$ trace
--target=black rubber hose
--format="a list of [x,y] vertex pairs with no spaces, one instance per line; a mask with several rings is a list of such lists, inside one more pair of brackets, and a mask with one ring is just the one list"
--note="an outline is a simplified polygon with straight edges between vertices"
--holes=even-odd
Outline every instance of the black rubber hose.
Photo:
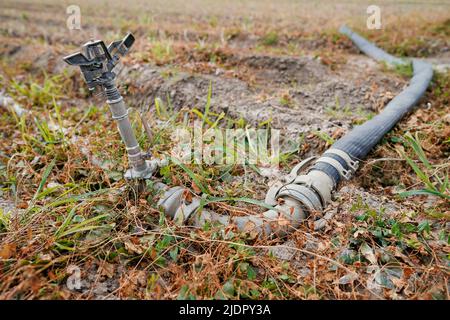
[[414,59],[413,63],[414,75],[410,82],[409,86],[392,100],[388,104],[381,113],[377,115],[372,119],[367,121],[362,125],[356,127],[350,132],[335,143],[333,147],[344,151],[355,158],[360,159],[364,158],[369,152],[381,139],[385,134],[389,132],[402,117],[411,110],[413,106],[417,103],[425,92],[431,79],[433,74],[431,66],[428,63]]
[[378,61],[383,61],[390,65],[406,64],[408,62],[400,58],[394,56],[386,52],[367,40],[351,30],[351,29],[344,25],[340,27],[339,32],[345,35],[350,38],[355,45],[364,53],[368,56]]
[[[378,144],[384,135],[389,132],[404,115],[407,114],[420,99],[425,92],[433,75],[432,64],[419,60],[413,60],[413,76],[408,87],[387,104],[383,111],[370,120],[361,125],[357,126],[343,137],[333,144],[332,148],[339,149],[345,152],[355,160],[360,160],[364,158],[376,144]],[[342,27],[341,32],[345,34],[364,52],[375,59],[384,61],[390,64],[405,64],[406,62],[390,55],[382,50],[378,48],[346,27]],[[331,177],[337,185],[340,180],[339,172],[332,166],[326,163],[319,162],[314,165],[312,170],[319,170],[324,172]],[[343,165],[345,169],[348,169],[345,161],[338,156],[332,156]]]

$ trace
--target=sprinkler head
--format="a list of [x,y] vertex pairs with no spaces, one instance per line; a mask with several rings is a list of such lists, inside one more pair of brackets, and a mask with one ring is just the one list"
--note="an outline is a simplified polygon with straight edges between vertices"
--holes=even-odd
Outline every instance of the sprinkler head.
[[79,66],[86,82],[90,90],[94,90],[97,86],[100,86],[115,79],[116,74],[112,71],[120,59],[120,57],[126,54],[134,43],[135,39],[133,35],[129,32],[122,40],[114,41],[107,48],[103,40],[93,40],[88,42],[83,45],[81,51],[74,53],[63,58],[65,62],[70,65]]

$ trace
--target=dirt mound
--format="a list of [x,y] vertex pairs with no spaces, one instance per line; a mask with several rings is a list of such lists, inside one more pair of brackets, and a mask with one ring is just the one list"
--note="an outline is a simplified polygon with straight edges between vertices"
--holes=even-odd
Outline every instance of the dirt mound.
[[251,123],[255,125],[270,118],[274,127],[293,134],[314,130],[326,130],[338,126],[348,130],[354,117],[366,116],[382,107],[402,89],[405,81],[395,75],[382,72],[379,65],[364,57],[356,56],[340,67],[338,71],[333,71],[314,59],[307,57],[296,58],[290,57],[247,56],[239,58],[244,64],[255,71],[257,77],[267,80],[265,86],[253,85],[239,79],[213,75],[189,74],[182,71],[167,77],[167,69],[151,65],[138,65],[123,68],[120,76],[132,89],[132,95],[126,98],[130,105],[153,107],[156,96],[165,101],[170,100],[171,105],[176,109],[183,107],[195,107],[201,110],[205,104],[210,83],[212,87],[211,109],[215,112],[224,112],[234,117],[243,117]]
[[311,57],[302,57],[298,58],[290,57],[254,56],[249,56],[239,59],[238,65],[246,65],[254,69],[255,69],[256,77],[269,83],[286,84],[313,84],[318,82],[329,76],[329,71],[325,66],[315,59]]

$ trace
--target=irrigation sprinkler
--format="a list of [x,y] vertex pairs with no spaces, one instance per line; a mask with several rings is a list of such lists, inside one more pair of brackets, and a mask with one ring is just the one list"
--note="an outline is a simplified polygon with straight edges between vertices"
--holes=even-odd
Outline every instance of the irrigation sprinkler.
[[127,151],[130,167],[124,175],[126,179],[146,179],[150,178],[156,168],[156,163],[145,159],[132,128],[128,115],[128,111],[123,99],[117,88],[115,82],[116,74],[112,71],[119,61],[121,57],[129,51],[135,40],[133,35],[130,33],[121,40],[114,41],[107,48],[103,40],[93,40],[88,42],[83,45],[81,51],[64,57],[64,61],[70,65],[79,66],[90,91],[92,91],[99,87],[105,92],[108,104],[112,113],[112,117],[116,122],[122,139],[125,145]]

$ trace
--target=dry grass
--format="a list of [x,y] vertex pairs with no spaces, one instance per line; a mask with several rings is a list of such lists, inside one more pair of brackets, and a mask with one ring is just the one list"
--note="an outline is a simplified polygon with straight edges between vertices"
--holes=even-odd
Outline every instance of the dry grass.
[[[450,73],[437,75],[421,106],[397,126],[363,163],[359,176],[346,187],[362,188],[381,201],[372,205],[356,194],[343,193],[328,209],[336,213],[324,231],[314,232],[311,223],[306,223],[284,240],[257,240],[247,234],[240,234],[231,226],[206,225],[202,230],[174,225],[154,206],[159,196],[150,182],[147,191],[137,197],[121,178],[127,162],[119,136],[100,97],[90,98],[77,70],[62,69],[60,58],[94,35],[109,41],[121,37],[128,29],[136,33],[138,41],[125,65],[149,63],[166,66],[168,77],[181,70],[193,73],[213,74],[218,65],[226,71],[224,77],[238,78],[252,85],[260,85],[250,70],[237,64],[232,58],[239,53],[295,56],[305,52],[319,54],[331,69],[338,69],[355,50],[348,41],[335,32],[343,20],[394,54],[434,57],[449,49],[448,5],[441,1],[412,4],[389,1],[382,2],[384,32],[364,31],[366,2],[354,1],[338,4],[334,2],[254,1],[220,3],[216,1],[137,1],[102,5],[86,0],[81,2],[83,30],[70,32],[65,27],[65,4],[56,1],[32,2],[2,1],[1,41],[6,44],[1,50],[0,87],[31,113],[20,119],[0,108],[0,197],[13,204],[17,210],[0,209],[0,299],[81,299],[104,298],[172,299],[179,298],[205,299],[218,298],[241,299],[448,299],[449,203],[445,198],[422,196],[399,198],[398,191],[422,188],[424,184],[397,150],[420,163],[418,156],[402,138],[407,131],[418,135],[425,154],[432,165],[431,169],[418,164],[431,178],[448,176],[450,121],[448,116]],[[191,165],[191,169],[208,189],[211,196],[258,197],[264,193],[252,169],[239,167],[226,168]],[[132,118],[142,146],[157,155],[171,147],[170,137],[152,116],[157,139],[148,142],[139,127],[139,119],[135,113]],[[181,167],[171,165],[160,171],[158,179],[172,185],[184,185],[198,192],[198,187]],[[300,160],[307,151],[321,152],[327,143],[310,132],[306,144],[282,163],[284,171]],[[67,285],[70,265],[80,267],[82,281],[81,290],[68,290]],[[184,108],[171,115],[173,124],[198,117],[189,100]],[[287,261],[267,252],[270,246],[283,244],[286,239],[293,258]],[[222,212],[237,213],[242,203],[213,203],[212,208]],[[130,80],[123,88],[129,101],[139,91]],[[399,206],[387,214],[382,199]],[[243,120],[227,117],[222,120],[238,127]],[[219,179],[225,172],[235,178],[225,182]],[[245,185],[236,178],[242,175],[250,177]],[[283,87],[281,98],[289,101],[288,91]],[[248,205],[243,209],[246,213],[259,209]],[[431,109],[424,108],[425,101],[431,103]],[[68,130],[60,133],[58,126]]]

